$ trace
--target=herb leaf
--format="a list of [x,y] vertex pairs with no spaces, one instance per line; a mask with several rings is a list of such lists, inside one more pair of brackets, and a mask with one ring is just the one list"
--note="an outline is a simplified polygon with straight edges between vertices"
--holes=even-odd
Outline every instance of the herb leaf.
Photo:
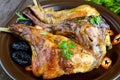
[[17,12],[16,14],[18,17],[16,22],[20,21],[21,20],[30,20],[26,18],[21,14],[19,13],[21,12]]
[[117,14],[120,14],[120,0],[86,0],[89,1],[93,2],[99,5],[104,5],[102,6],[106,7],[113,12]]
[[57,47],[62,49],[62,53],[65,57],[68,61],[69,60],[71,56],[72,54],[73,56],[73,51],[71,49],[75,47],[75,44],[72,42],[63,41],[58,45],[59,46]]
[[62,41],[60,45],[58,47],[62,49],[66,48],[65,49],[68,47],[67,46],[67,41]]
[[68,45],[69,48],[74,48],[75,46],[76,45],[72,42],[69,42]]
[[100,16],[98,16],[95,18],[96,24],[97,22],[98,26],[101,20]]
[[72,55],[73,55],[73,51],[72,50],[68,50],[68,53]]
[[99,25],[99,24],[101,20],[100,16],[94,16],[96,17],[92,16],[90,19],[90,23],[93,24],[95,23]]
[[110,10],[117,14],[120,14],[120,1],[119,3],[115,3],[114,5],[109,7]]
[[70,54],[66,54],[65,57],[68,61],[69,60],[71,56]]
[[66,49],[62,49],[62,54],[66,55],[67,54],[67,50]]
[[90,20],[90,23],[93,24],[95,23],[94,17],[93,16]]

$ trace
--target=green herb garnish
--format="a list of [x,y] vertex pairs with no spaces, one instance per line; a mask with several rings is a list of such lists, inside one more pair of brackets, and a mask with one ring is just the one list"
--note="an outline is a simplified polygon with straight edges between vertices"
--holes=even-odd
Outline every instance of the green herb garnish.
[[96,16],[98,17],[95,17],[95,21],[97,25],[98,23],[98,26],[101,20],[100,16]]
[[62,41],[58,47],[59,48],[63,49],[62,50],[62,53],[65,57],[68,61],[69,60],[71,56],[72,54],[73,56],[73,51],[71,49],[75,47],[75,44],[72,42]]
[[69,46],[67,46],[67,41],[62,41],[60,45],[59,44],[59,48],[64,49],[65,49]]
[[16,22],[21,21],[28,20],[30,20],[26,18],[21,14],[19,13],[21,12],[17,12],[16,14],[18,17]]
[[80,19],[78,19],[77,22],[80,23],[83,21]]
[[90,22],[91,24],[95,24],[95,23],[99,25],[99,24],[101,20],[100,16],[95,16],[97,17],[93,16],[90,18]]
[[74,48],[75,46],[75,44],[73,42],[69,42],[68,47],[70,48]]
[[93,16],[90,20],[90,23],[93,24],[95,23],[95,20]]
[[86,0],[89,1],[93,2],[99,5],[101,5],[108,8],[108,9],[117,14],[120,14],[120,0]]

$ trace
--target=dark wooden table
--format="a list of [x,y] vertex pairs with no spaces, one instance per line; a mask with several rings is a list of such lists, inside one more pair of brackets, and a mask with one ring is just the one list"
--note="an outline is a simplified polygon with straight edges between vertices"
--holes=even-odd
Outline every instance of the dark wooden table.
[[[23,9],[24,8],[29,4],[33,3],[32,0],[0,0],[0,27],[4,27],[6,24],[12,17],[13,16],[15,15],[15,11],[16,12]],[[0,65],[0,80],[12,80],[10,78],[5,72]],[[118,79],[115,80],[120,80],[120,78]]]
[[[28,4],[32,4],[33,3],[32,0],[0,0],[0,27],[4,27],[9,20],[16,14],[14,13],[25,8]],[[0,65],[0,80],[12,80],[10,78],[5,72]]]

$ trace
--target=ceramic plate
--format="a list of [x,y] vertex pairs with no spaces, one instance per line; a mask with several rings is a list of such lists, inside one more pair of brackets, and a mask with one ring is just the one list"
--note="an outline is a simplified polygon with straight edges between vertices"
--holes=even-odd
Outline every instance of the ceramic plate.
[[[14,63],[11,58],[10,51],[11,53],[10,44],[13,42],[18,39],[12,35],[7,33],[0,33],[0,62],[2,66],[5,71],[12,79],[21,80],[42,80],[42,77],[38,77],[38,78],[33,76],[32,72],[26,72],[23,67],[20,66]],[[80,73],[68,75],[65,75],[58,78],[52,79],[55,80],[95,80],[111,80],[116,78],[120,73],[120,45],[115,45],[117,46],[113,46],[113,48],[107,52],[107,56],[111,58],[113,62],[112,61],[112,65],[109,70],[104,70],[104,69],[100,67],[97,69],[92,70],[91,72],[85,73]],[[111,28],[115,33],[116,34],[120,33],[120,18],[116,15],[111,12],[105,8],[101,6],[88,2],[86,2],[78,0],[48,0],[40,2],[43,7],[54,7],[55,10],[58,10],[71,8],[84,4],[88,4],[96,8],[109,24],[111,27]],[[8,24],[5,26],[8,26],[15,22],[16,16],[11,20],[10,20]]]

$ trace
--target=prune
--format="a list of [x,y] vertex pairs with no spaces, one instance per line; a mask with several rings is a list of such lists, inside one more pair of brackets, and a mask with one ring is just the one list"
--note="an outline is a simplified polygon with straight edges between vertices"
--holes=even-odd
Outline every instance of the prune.
[[31,64],[31,55],[24,51],[14,51],[16,52],[12,52],[11,57],[13,61],[22,66],[26,66]]
[[22,24],[25,24],[30,26],[34,26],[34,23],[30,20],[23,20],[16,23]]
[[19,41],[21,42],[15,42],[11,45],[13,50],[19,50],[26,51],[30,50],[30,46],[24,41]]

